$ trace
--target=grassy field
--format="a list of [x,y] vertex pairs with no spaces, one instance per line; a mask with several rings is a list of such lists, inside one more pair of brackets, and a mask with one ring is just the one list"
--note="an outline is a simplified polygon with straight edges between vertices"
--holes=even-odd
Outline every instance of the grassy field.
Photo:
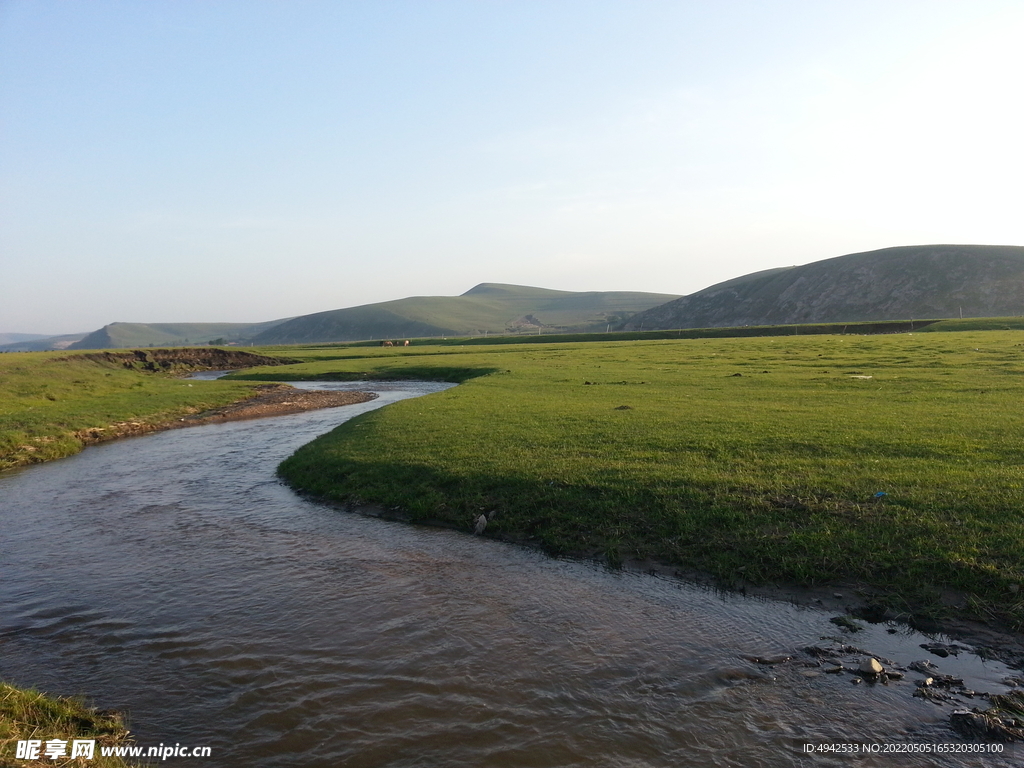
[[446,522],[470,531],[478,514],[496,512],[486,532],[538,544],[551,552],[596,555],[614,563],[630,557],[649,557],[702,570],[723,578],[812,584],[854,579],[882,590],[889,605],[919,609],[963,596],[966,611],[1024,627],[1024,414],[1024,332],[996,330],[874,336],[807,336],[475,347],[289,349],[308,363],[244,375],[248,378],[430,378],[466,382],[458,388],[360,416],[298,451],[279,471],[295,487],[336,500],[370,501],[403,509],[415,520]]
[[[449,346],[472,345],[491,346],[505,344],[559,343],[629,341],[727,338],[804,335],[869,335],[899,333],[952,332],[991,330],[1024,330],[1024,317],[1003,317],[999,318],[877,321],[707,328],[642,331],[638,330],[578,333],[542,333],[526,332],[507,335],[486,335],[440,338],[417,338],[414,346]],[[358,341],[300,345],[315,350],[315,354],[324,354],[328,348],[375,347],[380,346],[380,339]],[[273,347],[282,354],[291,355],[297,348],[293,346]]]
[[[128,731],[118,715],[98,713],[78,699],[50,697],[33,690],[22,689],[0,682],[0,766],[7,767],[39,765],[88,766],[95,768],[125,768],[130,765],[123,758],[100,755],[101,747],[128,746]],[[51,760],[42,755],[42,759],[30,761],[16,758],[17,740],[40,740],[44,744],[50,739],[59,739],[67,742],[66,752],[70,756],[72,739],[95,740],[94,756],[91,760],[82,757]]]
[[72,353],[39,353],[0,354],[0,469],[67,456],[79,451],[86,442],[122,432],[137,432],[181,416],[236,401],[250,393],[252,385],[236,382],[188,382],[162,374],[128,369],[119,364],[93,361]]

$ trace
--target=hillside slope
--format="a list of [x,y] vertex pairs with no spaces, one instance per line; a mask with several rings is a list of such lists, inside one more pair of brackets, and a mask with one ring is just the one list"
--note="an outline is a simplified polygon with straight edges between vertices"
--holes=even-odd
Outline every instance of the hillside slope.
[[761,272],[726,281],[640,313],[624,324],[624,330],[644,330],[759,325],[899,320],[917,318],[990,317],[1024,314],[1024,246],[931,245],[897,247],[837,257],[801,266]]
[[41,336],[31,339],[0,344],[0,352],[48,351],[67,349],[73,344],[83,339],[88,334],[84,333],[50,336]]
[[49,338],[49,336],[42,334],[8,333],[0,333],[0,346],[25,342],[37,341],[43,339]]
[[459,296],[421,296],[324,312],[298,317],[267,330],[251,339],[257,345],[343,341],[377,338],[404,338],[516,332],[604,330],[608,323],[618,323],[628,316],[675,297],[671,295],[634,292],[573,292],[484,282]]
[[278,320],[259,323],[193,323],[149,324],[116,322],[107,325],[68,347],[70,349],[115,349],[150,346],[181,346],[193,344],[205,344],[214,340],[221,344],[246,340],[284,321]]

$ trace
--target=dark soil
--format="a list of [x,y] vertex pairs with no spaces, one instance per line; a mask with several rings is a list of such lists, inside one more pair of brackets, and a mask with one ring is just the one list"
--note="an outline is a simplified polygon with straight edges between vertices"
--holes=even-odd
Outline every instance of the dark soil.
[[903,623],[926,634],[939,634],[970,644],[982,657],[996,659],[1015,669],[1024,670],[1024,634],[996,622],[986,623],[976,619],[961,617],[951,599],[950,609],[943,617],[926,620],[909,612],[900,613],[878,608],[879,597],[872,588],[864,584],[848,582],[816,586],[786,585],[782,584],[758,585],[738,580],[732,583],[725,583],[707,574],[649,560],[627,560],[622,564],[625,569],[678,578],[748,595],[813,607],[873,622],[892,621]]
[[143,349],[124,351],[87,353],[54,359],[55,361],[84,360],[118,365],[131,369],[158,372],[237,369],[258,366],[274,366],[292,364],[300,361],[292,359],[260,355],[239,350],[228,350],[210,347],[197,348]]

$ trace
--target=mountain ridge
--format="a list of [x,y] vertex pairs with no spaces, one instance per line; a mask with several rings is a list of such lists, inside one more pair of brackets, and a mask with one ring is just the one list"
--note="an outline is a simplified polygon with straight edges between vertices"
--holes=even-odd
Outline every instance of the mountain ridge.
[[59,349],[97,349],[218,343],[264,345],[499,334],[548,333],[586,333],[613,328],[624,331],[938,319],[962,317],[1003,317],[1024,314],[1024,246],[937,244],[893,247],[838,256],[802,265],[761,270],[726,280],[685,296],[639,292],[605,291],[577,292],[501,283],[479,283],[458,296],[414,296],[259,323],[111,323],[92,333],[45,337],[0,345],[0,351]]

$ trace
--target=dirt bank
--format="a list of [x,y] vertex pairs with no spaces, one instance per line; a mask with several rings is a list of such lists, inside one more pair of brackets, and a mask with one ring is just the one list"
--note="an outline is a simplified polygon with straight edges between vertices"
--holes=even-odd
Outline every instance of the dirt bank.
[[1015,669],[1024,670],[1024,635],[995,621],[989,623],[966,616],[967,598],[949,591],[943,597],[942,604],[945,609],[938,618],[924,618],[909,604],[903,612],[884,607],[885,596],[876,589],[862,583],[846,582],[809,586],[789,584],[756,584],[745,582],[740,576],[729,583],[708,574],[650,560],[625,560],[621,566],[627,570],[677,578],[730,592],[816,608],[871,623],[891,621],[904,624],[918,631],[932,635],[941,635],[972,645],[983,658],[996,659]]
[[86,353],[58,358],[54,361],[84,360],[117,365],[130,369],[154,372],[185,372],[203,370],[220,370],[237,369],[258,366],[273,366],[293,364],[301,361],[287,358],[272,357],[241,351],[207,347],[192,348],[152,349]]
[[257,394],[252,398],[183,418],[179,422],[169,424],[170,428],[281,415],[323,408],[335,407],[371,401],[377,397],[376,393],[362,392],[313,390],[298,389],[284,384],[269,384],[256,387]]
[[117,438],[198,425],[282,415],[317,409],[362,403],[375,399],[377,395],[373,393],[312,390],[302,390],[283,384],[259,385],[252,397],[219,408],[198,412],[170,421],[151,423],[136,421],[116,422],[105,428],[92,428],[73,433],[85,446]]

